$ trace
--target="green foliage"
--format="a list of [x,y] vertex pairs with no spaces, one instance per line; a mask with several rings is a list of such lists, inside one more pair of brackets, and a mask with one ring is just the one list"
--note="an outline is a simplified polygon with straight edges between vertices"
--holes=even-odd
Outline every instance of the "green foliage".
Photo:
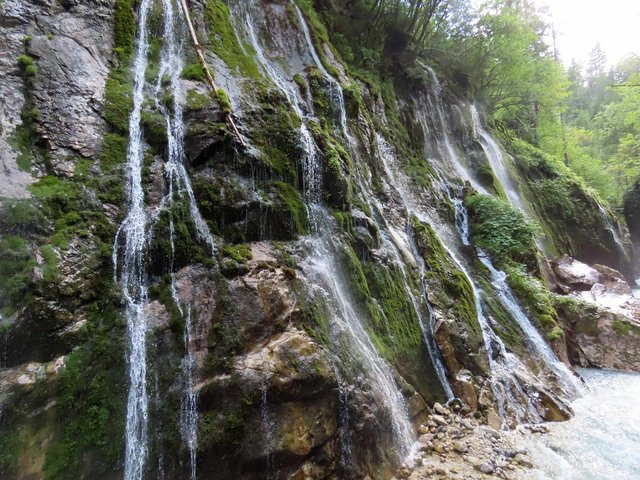
[[238,42],[231,20],[228,6],[221,0],[207,0],[205,6],[204,19],[210,32],[209,39],[210,46],[214,53],[221,58],[230,69],[237,70],[246,77],[253,78],[259,78],[260,76],[258,69],[253,59],[253,48],[247,44],[241,46]]
[[[123,426],[125,421],[126,383],[122,323],[108,304],[97,305],[90,314],[87,341],[67,357],[64,368],[60,374],[56,410],[58,417],[58,430],[46,454],[43,477],[47,480],[69,480],[78,478],[88,467],[94,475],[103,475],[120,467],[120,459],[124,446]],[[89,467],[86,458],[92,459]]]
[[466,197],[465,204],[469,210],[469,214],[471,226],[471,234],[474,242],[496,260],[502,262],[510,259],[522,263],[529,263],[535,250],[534,233],[532,226],[528,224],[523,214],[499,198],[478,194],[473,194]]

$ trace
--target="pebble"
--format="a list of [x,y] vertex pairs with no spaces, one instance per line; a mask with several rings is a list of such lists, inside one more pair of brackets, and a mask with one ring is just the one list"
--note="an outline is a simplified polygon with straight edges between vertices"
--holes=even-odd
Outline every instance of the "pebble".
[[433,407],[434,410],[437,414],[442,415],[447,415],[449,412],[446,408],[439,403],[435,403]]
[[447,423],[446,419],[442,416],[438,415],[432,415],[432,418],[434,422],[436,422],[437,425],[443,426],[447,424]]
[[452,445],[454,451],[458,452],[459,453],[467,453],[469,449],[468,449],[467,445],[462,443],[463,442],[454,441]]
[[483,473],[486,474],[491,474],[493,473],[495,469],[494,464],[490,461],[486,461],[478,466],[478,470]]
[[533,464],[530,458],[525,455],[521,453],[519,453],[515,455],[514,460],[519,464],[526,467],[531,468],[533,467]]

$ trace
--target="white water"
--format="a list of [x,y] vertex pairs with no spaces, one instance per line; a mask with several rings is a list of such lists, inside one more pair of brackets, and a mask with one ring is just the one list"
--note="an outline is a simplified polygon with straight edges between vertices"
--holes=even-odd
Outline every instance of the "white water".
[[[239,35],[239,31],[244,31],[247,38],[254,49],[258,65],[266,75],[285,96],[296,114],[303,120],[300,127],[300,145],[304,154],[302,160],[303,169],[305,173],[303,177],[305,197],[314,202],[320,202],[322,172],[319,158],[318,148],[307,125],[307,119],[302,107],[306,102],[300,98],[298,87],[293,81],[293,75],[290,79],[277,63],[269,59],[255,29],[263,26],[266,21],[262,15],[263,6],[256,0],[240,0],[231,4],[232,10],[232,20],[238,41],[242,46],[243,40]],[[311,200],[310,196],[317,196]]]
[[[148,452],[148,395],[146,381],[147,366],[146,345],[147,322],[145,311],[147,296],[147,280],[144,265],[144,249],[146,238],[147,215],[144,206],[144,193],[142,185],[142,173],[143,147],[141,124],[141,110],[144,97],[145,75],[149,47],[147,22],[152,0],[142,0],[139,10],[139,30],[134,65],[133,108],[129,123],[130,136],[127,157],[125,178],[127,202],[127,215],[116,235],[113,252],[114,275],[119,274],[126,305],[129,388],[127,407],[125,449],[125,480],[142,480]],[[122,264],[119,265],[121,238],[125,241]]]
[[597,203],[599,211],[604,222],[607,230],[611,235],[613,239],[620,251],[623,257],[628,260],[628,256],[626,247],[623,242],[620,236],[619,229],[612,221],[610,216],[604,207],[604,206],[599,203]]
[[[152,239],[154,225],[162,211],[169,210],[169,233],[172,253],[170,274],[172,279],[171,290],[172,296],[182,315],[185,311],[178,301],[173,264],[175,234],[173,212],[175,197],[186,201],[198,241],[208,245],[213,255],[216,247],[211,234],[198,208],[190,180],[184,164],[184,126],[183,117],[184,93],[179,82],[183,66],[185,33],[183,12],[172,0],[162,0],[164,45],[161,52],[157,84],[153,87],[145,83],[145,73],[149,60],[149,18],[153,0],[141,0],[138,16],[138,36],[134,67],[133,108],[129,122],[130,134],[125,177],[127,200],[127,215],[116,235],[113,258],[116,281],[119,275],[126,303],[129,372],[130,382],[127,407],[125,464],[124,480],[139,480],[143,478],[148,455],[148,407],[146,342],[147,328],[146,306],[148,285],[144,257],[146,247]],[[166,160],[164,166],[168,192],[149,216],[147,212],[142,181],[142,165],[145,149],[142,133],[141,113],[145,98],[145,91],[149,92],[156,107],[164,116],[167,130]],[[190,309],[187,307],[184,337],[185,355],[182,362],[182,372],[184,391],[180,415],[183,440],[189,451],[189,479],[196,480],[197,424],[197,397],[195,390],[194,326]],[[173,99],[173,106],[167,107],[160,102],[164,89],[168,90]],[[163,87],[163,81],[168,78],[168,87]],[[124,240],[124,250],[120,245]]]
[[506,281],[506,274],[496,269],[486,254],[478,248],[478,257],[491,273],[491,282],[501,302],[509,311],[512,317],[518,324],[524,334],[524,340],[533,360],[537,362],[540,368],[550,370],[561,384],[564,392],[570,396],[575,396],[582,390],[576,377],[570,371],[565,364],[561,362],[523,310]]
[[[308,238],[311,255],[301,266],[306,275],[310,278],[316,294],[324,299],[331,310],[331,326],[335,342],[344,346],[355,361],[362,364],[369,385],[379,403],[384,406],[389,416],[398,455],[402,457],[409,453],[414,437],[404,400],[395,383],[390,367],[379,355],[362,322],[362,315],[353,308],[355,304],[338,257],[342,247],[333,243],[336,227],[330,215],[321,204],[322,192],[322,174],[321,157],[307,125],[309,119],[300,106],[306,104],[292,80],[292,76],[267,55],[256,29],[264,25],[262,6],[255,0],[243,1],[232,4],[232,18],[237,27],[242,28],[256,53],[256,59],[261,68],[286,97],[294,111],[303,119],[300,131],[301,145],[305,153],[302,164],[304,181],[304,195],[311,222],[314,226],[316,234]],[[298,19],[306,36],[306,41],[310,42],[308,28],[301,13],[297,10]],[[311,46],[308,52],[320,66],[316,51]],[[337,85],[334,79],[330,85]]]
[[186,316],[184,334],[183,340],[185,352],[182,362],[183,390],[183,396],[181,404],[180,427],[183,440],[186,444],[189,454],[189,480],[196,480],[197,476],[196,472],[197,458],[198,426],[198,415],[197,408],[198,398],[196,388],[195,374],[197,369],[195,354],[195,341],[194,328],[190,305],[186,310]]
[[539,437],[529,437],[527,444],[537,469],[529,478],[537,480],[637,480],[640,476],[640,410],[637,405],[640,394],[640,374],[632,374],[601,370],[581,370],[580,373],[589,387],[589,392],[571,404],[576,416],[567,422],[548,424],[550,432]]
[[477,138],[484,151],[495,176],[501,185],[510,203],[517,208],[528,217],[527,209],[524,201],[521,196],[515,180],[509,172],[506,159],[501,148],[495,140],[483,127],[476,107],[472,104],[470,108],[474,136]]
[[[432,92],[425,96],[421,96],[421,102],[414,102],[415,110],[418,114],[418,121],[422,127],[425,146],[425,155],[431,163],[435,165],[444,177],[452,181],[456,177],[469,184],[477,191],[484,194],[488,194],[486,188],[477,180],[468,163],[459,154],[449,134],[450,124],[446,115],[442,95],[442,87],[434,70],[430,66],[422,65],[430,76],[432,84]],[[433,142],[436,146],[435,150],[429,149]],[[431,126],[429,120],[433,122]]]

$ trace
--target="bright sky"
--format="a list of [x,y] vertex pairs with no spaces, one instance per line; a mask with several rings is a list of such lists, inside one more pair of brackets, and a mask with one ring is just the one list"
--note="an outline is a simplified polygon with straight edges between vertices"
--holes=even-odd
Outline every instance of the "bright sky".
[[572,59],[585,64],[588,60],[590,52],[598,41],[606,54],[608,65],[614,65],[628,53],[635,53],[640,54],[640,0],[533,0],[539,6],[548,6],[557,34],[557,46],[564,63],[569,65]]

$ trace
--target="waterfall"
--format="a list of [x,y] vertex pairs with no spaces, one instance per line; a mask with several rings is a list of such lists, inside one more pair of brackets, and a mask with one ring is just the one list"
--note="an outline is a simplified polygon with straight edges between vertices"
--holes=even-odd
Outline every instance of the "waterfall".
[[[396,385],[391,369],[378,353],[363,324],[361,314],[354,309],[355,304],[342,266],[338,258],[343,247],[338,244],[337,228],[331,216],[322,204],[322,174],[321,155],[311,135],[307,124],[310,120],[301,107],[306,104],[292,80],[293,76],[284,71],[282,66],[268,57],[255,29],[265,25],[262,19],[263,7],[255,0],[243,0],[232,4],[231,8],[233,20],[237,28],[243,29],[255,52],[255,57],[260,67],[265,74],[287,98],[292,108],[301,119],[300,136],[301,146],[304,152],[302,161],[303,173],[304,196],[310,218],[315,230],[314,234],[307,239],[311,252],[310,257],[300,266],[309,278],[315,294],[325,298],[331,310],[331,327],[335,344],[342,344],[345,352],[354,357],[354,361],[362,363],[369,381],[377,399],[388,410],[398,455],[403,456],[409,452],[414,438],[403,397]],[[308,35],[308,27],[298,9],[298,19]],[[310,49],[309,54],[319,61],[314,50]]]
[[470,108],[472,123],[473,135],[479,142],[482,148],[496,178],[502,187],[507,198],[510,203],[520,210],[523,214],[527,215],[527,209],[518,189],[517,184],[508,169],[505,157],[500,146],[483,127],[476,106],[471,103]]
[[186,310],[186,317],[184,333],[184,345],[185,353],[182,363],[183,391],[183,396],[181,404],[180,427],[182,437],[187,446],[189,454],[189,480],[196,480],[196,472],[198,429],[197,397],[195,375],[197,367],[194,352],[194,328],[190,305]]
[[629,259],[628,255],[627,250],[621,238],[619,233],[619,229],[615,226],[611,220],[610,216],[604,207],[601,203],[597,202],[598,209],[604,223],[605,223],[605,227],[612,237],[615,243],[619,249],[623,257],[627,260]]
[[[526,203],[520,192],[518,185],[512,174],[509,172],[508,161],[500,146],[494,138],[484,128],[480,119],[479,113],[475,105],[471,104],[469,108],[471,114],[473,135],[477,139],[481,146],[496,178],[502,187],[508,201],[528,218],[536,217]],[[550,250],[543,238],[537,237],[535,241],[537,246],[545,255],[549,256]]]
[[[143,144],[141,126],[141,111],[144,98],[145,72],[147,67],[149,46],[148,35],[148,17],[152,0],[141,0],[139,12],[139,29],[134,64],[133,110],[130,117],[129,128],[130,133],[125,174],[125,189],[127,200],[127,214],[116,235],[113,251],[114,274],[117,278],[119,272],[126,307],[128,367],[129,371],[129,390],[127,404],[125,451],[125,480],[142,480],[148,449],[148,395],[146,381],[147,366],[146,347],[147,322],[145,308],[147,297],[147,278],[144,261],[144,249],[147,238],[146,232],[147,216],[144,205],[144,193],[142,183]],[[119,266],[120,243],[124,239],[123,265]]]
[[263,446],[263,451],[266,459],[265,470],[266,474],[265,475],[266,480],[270,480],[272,478],[273,462],[273,458],[271,450],[273,447],[272,443],[273,441],[273,426],[268,405],[268,385],[266,381],[261,387],[260,415],[261,421],[261,427],[264,445]]
[[337,106],[338,113],[339,125],[346,137],[351,143],[351,138],[348,133],[347,126],[347,118],[343,91],[339,83],[334,77],[329,74],[320,59],[313,44],[308,25],[302,13],[297,4],[292,3],[294,9],[299,23],[301,27],[308,51],[310,53],[314,63],[330,86],[330,91],[334,106]]
[[[130,383],[127,404],[125,466],[124,480],[139,480],[143,479],[148,453],[148,396],[146,380],[147,370],[146,352],[148,283],[144,254],[153,234],[153,228],[162,211],[169,210],[169,238],[171,246],[170,272],[172,297],[181,314],[186,314],[185,328],[183,337],[185,353],[182,363],[184,393],[181,409],[181,434],[189,452],[190,480],[196,479],[197,423],[197,396],[195,392],[195,374],[197,367],[194,355],[194,325],[190,307],[185,309],[179,302],[174,269],[175,240],[174,203],[176,197],[186,202],[198,241],[207,245],[213,255],[216,249],[212,235],[198,208],[193,190],[184,162],[184,132],[183,107],[185,100],[180,78],[183,67],[184,47],[184,12],[170,0],[162,0],[163,30],[163,46],[161,51],[158,78],[155,86],[147,85],[145,75],[149,62],[149,34],[152,0],[142,0],[139,7],[137,44],[133,69],[134,73],[133,108],[129,123],[130,134],[125,174],[127,205],[127,215],[116,235],[113,253],[115,280],[121,283],[126,305],[129,378]],[[147,91],[156,109],[164,116],[167,134],[166,157],[164,165],[167,187],[167,193],[156,207],[146,206],[142,180],[142,165],[145,149],[142,133],[141,116]],[[164,88],[171,94],[172,106],[166,106],[160,101]]]

